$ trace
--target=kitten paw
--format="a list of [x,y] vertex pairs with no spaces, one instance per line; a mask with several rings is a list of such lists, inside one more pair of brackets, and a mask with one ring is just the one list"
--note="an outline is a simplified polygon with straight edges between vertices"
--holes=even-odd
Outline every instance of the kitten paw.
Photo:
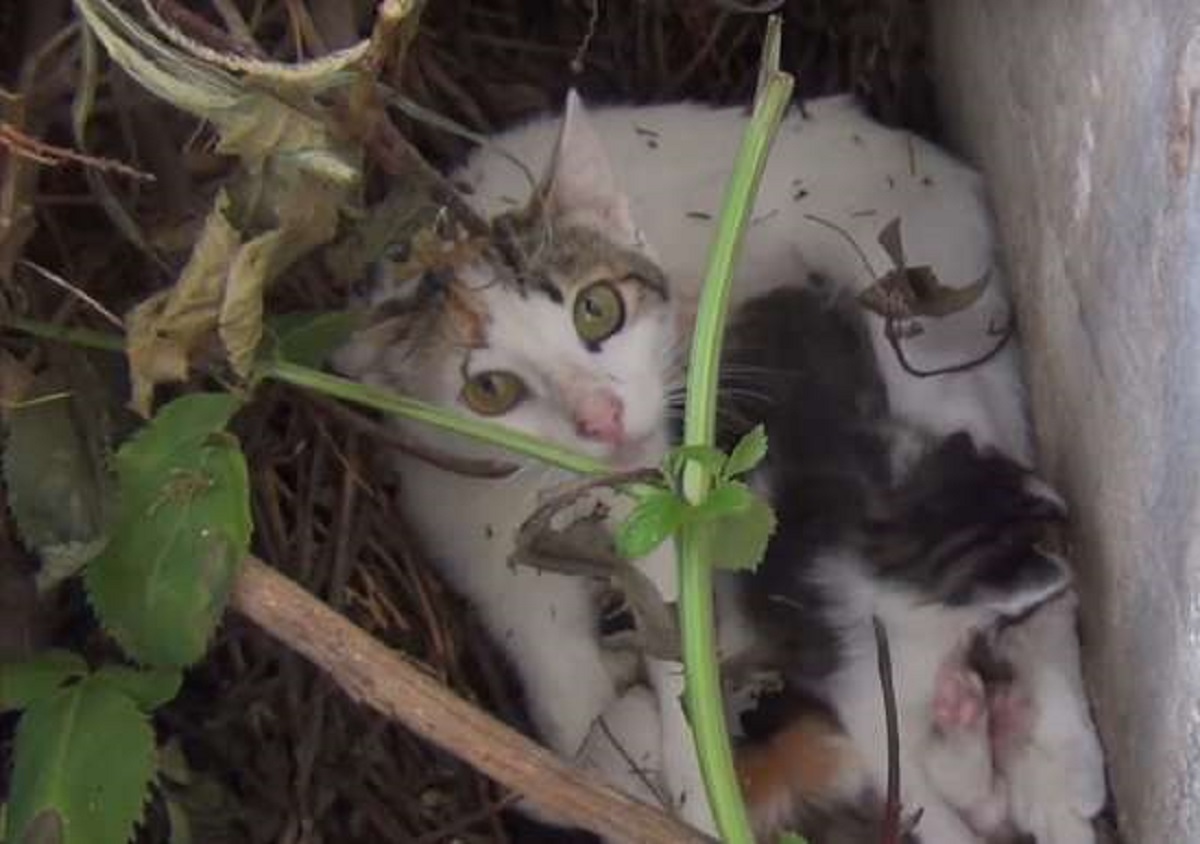
[[939,668],[935,683],[933,703],[933,722],[936,728],[943,732],[973,731],[984,726],[988,715],[988,703],[984,684],[979,675],[956,660],[948,660]]

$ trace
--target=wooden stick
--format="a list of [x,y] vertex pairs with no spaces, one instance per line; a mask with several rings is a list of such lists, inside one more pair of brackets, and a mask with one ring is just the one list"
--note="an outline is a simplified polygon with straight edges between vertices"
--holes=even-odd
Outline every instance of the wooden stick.
[[632,844],[708,844],[709,838],[660,812],[614,790],[471,705],[398,652],[394,652],[261,561],[251,558],[244,563],[232,593],[231,606],[265,631],[327,672],[345,693],[465,761],[503,785],[527,796],[529,802],[566,824],[578,825],[614,841]]

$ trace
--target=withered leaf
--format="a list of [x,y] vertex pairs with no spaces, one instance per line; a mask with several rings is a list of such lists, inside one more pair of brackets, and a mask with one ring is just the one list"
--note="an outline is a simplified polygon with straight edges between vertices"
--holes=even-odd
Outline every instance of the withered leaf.
[[990,281],[990,272],[968,285],[960,288],[943,285],[929,265],[890,271],[858,294],[857,298],[862,306],[882,317],[904,319],[918,317],[940,318],[969,308],[980,299]]
[[[563,574],[594,578],[605,582],[623,595],[636,620],[636,639],[645,652],[659,659],[677,660],[681,658],[681,645],[673,611],[651,579],[635,565],[618,554],[604,508],[587,508],[586,503],[596,492],[620,484],[614,479],[594,479],[575,484],[565,485],[562,491],[543,502],[519,528],[509,560],[511,565],[524,565]],[[566,518],[566,523],[557,528],[554,522]]]
[[906,261],[903,247],[900,218],[897,217],[888,222],[880,232],[877,239],[879,243],[891,260],[896,268],[905,269]]
[[[299,170],[264,180],[264,192],[256,192],[254,198],[266,208],[240,208],[227,190],[220,191],[190,258],[175,286],[139,304],[128,316],[128,348],[133,386],[133,408],[143,415],[149,415],[156,384],[182,380],[207,344],[217,337],[234,372],[241,377],[248,375],[262,335],[264,287],[296,260],[334,236],[342,187],[314,178],[302,179]],[[273,217],[274,226],[246,240],[232,222],[263,216]]]
[[990,280],[990,272],[965,287],[955,288],[942,284],[933,268],[927,265],[907,267],[899,217],[888,222],[877,237],[878,241],[893,263],[894,267],[857,295],[858,300],[863,307],[885,318],[908,319],[919,317],[940,318],[967,309],[980,299]]
[[155,294],[135,307],[127,316],[127,351],[130,364],[134,409],[144,416],[149,416],[156,384],[186,379],[190,363],[201,344],[212,335],[222,308],[229,268],[242,239],[230,221],[231,200],[223,189],[218,195],[206,220],[199,239],[176,284],[168,290]]
[[102,0],[79,0],[79,12],[113,59],[149,91],[212,123],[220,136],[217,151],[241,158],[243,170],[217,197],[189,261],[174,287],[143,302],[130,313],[127,327],[134,409],[149,414],[156,384],[183,379],[209,342],[218,341],[235,375],[248,376],[262,333],[262,290],[294,261],[334,237],[341,206],[349,203],[359,180],[361,151],[341,137],[333,115],[318,100],[319,94],[345,78],[345,69],[360,59],[365,49],[296,66],[253,61],[230,67],[227,58],[188,41],[146,9],[156,29],[148,29],[116,4]]

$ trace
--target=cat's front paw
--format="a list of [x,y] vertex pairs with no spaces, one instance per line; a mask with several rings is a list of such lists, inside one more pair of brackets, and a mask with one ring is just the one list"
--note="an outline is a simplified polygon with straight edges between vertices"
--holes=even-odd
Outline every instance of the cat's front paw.
[[988,700],[983,681],[979,675],[957,660],[947,660],[939,668],[935,683],[932,715],[935,727],[944,734],[979,731],[986,729],[988,716]]
[[923,748],[921,762],[931,785],[948,804],[961,815],[973,829],[986,835],[1003,827],[1008,811],[1007,793],[994,776],[991,698],[981,676],[964,662],[962,653],[956,651],[941,664],[936,675],[932,705],[932,730]]

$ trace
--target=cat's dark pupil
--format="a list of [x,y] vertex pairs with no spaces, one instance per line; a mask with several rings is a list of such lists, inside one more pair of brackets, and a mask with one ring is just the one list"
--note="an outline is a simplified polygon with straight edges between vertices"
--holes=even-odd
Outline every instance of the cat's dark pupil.
[[492,375],[485,375],[480,380],[479,384],[481,389],[486,393],[494,396],[498,391],[496,380]]

